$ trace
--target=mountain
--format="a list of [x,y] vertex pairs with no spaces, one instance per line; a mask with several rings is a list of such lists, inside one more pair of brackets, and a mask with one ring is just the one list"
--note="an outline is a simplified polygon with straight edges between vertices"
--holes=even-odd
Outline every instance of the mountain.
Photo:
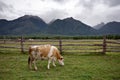
[[99,29],[100,33],[103,34],[119,34],[120,36],[120,22],[118,22],[112,21],[114,22],[110,22],[105,25]]
[[0,24],[0,29],[2,26],[2,30],[1,28],[0,31],[3,31],[1,32],[0,33],[1,34],[12,34],[17,35],[15,34],[19,35],[26,34],[38,33],[36,32],[42,33],[43,31],[43,29],[44,31],[47,26],[47,24],[40,18],[36,16],[26,15],[24,16],[23,16],[17,19],[10,21],[3,25],[3,22],[1,26]]
[[4,19],[1,19],[0,22],[0,34],[6,34],[6,31],[4,31],[8,29],[5,27],[4,26],[10,22]]
[[97,30],[98,30],[104,26],[105,24],[106,23],[102,22],[101,23],[94,26],[93,28]]
[[54,21],[50,24],[49,25],[48,29],[47,27],[48,34],[52,34],[67,35],[91,35],[95,34],[96,31],[91,27],[79,21],[74,19],[71,17],[69,18],[67,18],[62,20],[58,19]]
[[1,19],[0,22],[0,35],[22,35],[29,34],[27,35],[36,34],[46,34],[44,35],[48,34],[61,35],[72,35],[70,36],[79,35],[96,35],[113,34],[119,34],[120,36],[120,22],[110,22],[106,24],[102,23],[96,26],[96,29],[92,28],[91,26],[87,25],[82,22],[71,17],[67,18],[60,20],[62,19],[57,19],[48,24],[45,23],[40,17],[36,16],[29,15],[25,15],[23,16],[18,18],[14,20],[8,21],[4,19]]

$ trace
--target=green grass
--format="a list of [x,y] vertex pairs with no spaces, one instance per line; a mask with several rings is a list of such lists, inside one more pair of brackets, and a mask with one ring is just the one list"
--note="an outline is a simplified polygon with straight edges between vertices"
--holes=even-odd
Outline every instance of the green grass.
[[30,70],[28,68],[27,62],[28,56],[26,52],[26,54],[22,54],[16,51],[17,52],[13,51],[9,52],[10,51],[6,51],[2,52],[1,50],[0,55],[0,80],[120,80],[120,54],[113,53],[109,53],[105,55],[91,54],[68,54],[64,53],[63,55],[65,60],[64,59],[65,65],[66,66],[60,66],[57,62],[56,65],[58,66],[54,67],[51,64],[51,67],[49,71],[47,68],[47,61],[37,61],[38,71]]

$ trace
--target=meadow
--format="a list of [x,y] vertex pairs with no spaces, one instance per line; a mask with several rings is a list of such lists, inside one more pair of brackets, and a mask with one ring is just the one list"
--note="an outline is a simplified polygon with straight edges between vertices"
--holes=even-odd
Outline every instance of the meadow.
[[[37,61],[38,70],[36,71],[28,69],[28,62],[27,64],[28,57],[28,53],[26,50],[24,54],[20,52],[20,49],[2,48],[0,48],[0,80],[120,80],[120,52],[108,52],[105,54],[93,53],[89,53],[89,48],[91,48],[91,46],[87,47],[86,46],[82,47],[78,46],[63,46],[63,53],[65,65],[64,66],[60,66],[57,61],[56,63],[56,67],[51,66],[50,70],[47,69],[47,61]],[[8,42],[12,44],[0,44],[0,46],[18,46],[19,48],[20,44],[19,42]],[[34,43],[36,42],[26,42],[23,44],[27,44],[24,47],[28,48],[29,44],[40,44],[42,43],[40,42]],[[74,41],[76,42],[71,41],[73,42],[63,42],[63,44],[79,44],[78,42]],[[51,42],[43,42],[42,44],[49,44],[47,43],[54,44],[58,44],[58,42],[51,41],[53,42],[49,43]],[[86,42],[82,43],[80,41],[80,44],[84,44],[91,43],[96,44],[96,42],[90,42],[83,40]],[[84,48],[87,49],[82,51],[85,51],[81,54],[82,53],[78,52],[82,50],[76,51],[80,48]],[[100,42],[98,40],[97,45],[99,42],[100,44],[102,43],[100,39]],[[71,53],[67,52],[72,49]],[[97,47],[92,47],[95,48]],[[88,52],[87,50],[88,48]],[[118,45],[119,47],[119,44]],[[69,50],[66,50],[67,49]]]
[[106,55],[96,54],[67,54],[63,53],[65,65],[64,66],[60,66],[56,61],[56,67],[51,66],[50,70],[47,69],[47,61],[37,61],[38,71],[30,70],[29,71],[27,62],[28,56],[27,51],[26,54],[21,54],[20,52],[4,51],[5,52],[0,51],[0,80],[120,80],[120,54],[118,53],[107,53]]

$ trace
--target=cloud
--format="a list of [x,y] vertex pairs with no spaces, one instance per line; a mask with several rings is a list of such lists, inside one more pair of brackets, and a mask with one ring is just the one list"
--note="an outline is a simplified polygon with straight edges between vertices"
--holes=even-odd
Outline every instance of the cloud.
[[1,1],[0,2],[0,19],[4,18],[2,19],[6,18],[4,19],[12,17],[14,17],[10,14],[14,13],[13,10],[14,12],[13,7],[12,5],[8,5],[5,3]]
[[112,7],[120,5],[120,0],[105,0],[105,3],[108,4],[110,5],[108,6],[112,6]]
[[44,14],[40,14],[40,17],[46,21],[48,23],[52,21],[52,20],[59,19],[63,19],[64,18],[69,14],[63,10],[54,9],[50,9],[52,10],[48,11]]
[[120,6],[118,7],[113,7],[109,9],[106,15],[106,19],[107,23],[109,21],[120,21],[120,15],[119,17],[120,13]]
[[62,19],[68,17],[74,17],[74,18],[79,20],[89,25],[95,25],[101,22],[106,22],[115,20],[116,21],[120,21],[120,16],[119,18],[120,10],[120,0],[16,0],[0,0],[0,19],[7,19],[9,20],[17,18],[21,16],[29,14],[32,15],[36,15],[42,18],[47,22],[49,22],[54,19],[60,18]]
[[52,0],[56,2],[61,3],[65,2],[65,0]]
[[0,12],[4,12],[8,10],[11,11],[13,7],[12,5],[8,5],[1,1],[0,2]]
[[4,8],[8,7],[6,4],[1,1],[0,2],[0,12],[4,11]]
[[118,0],[79,0],[78,4],[75,6],[80,7],[82,6],[83,7],[81,13],[80,13],[76,15],[75,14],[75,18],[80,20],[88,24],[89,25],[95,25],[101,22],[107,22],[115,20],[116,21],[120,21],[119,12],[120,14],[120,4]]

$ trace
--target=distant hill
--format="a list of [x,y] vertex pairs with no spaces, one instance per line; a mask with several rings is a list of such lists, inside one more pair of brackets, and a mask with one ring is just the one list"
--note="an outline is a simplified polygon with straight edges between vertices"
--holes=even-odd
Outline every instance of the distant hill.
[[7,27],[4,26],[6,25],[10,22],[4,19],[1,19],[0,22],[0,34],[2,35],[6,35],[7,33],[7,29],[8,31]]
[[105,25],[99,29],[99,32],[102,34],[119,34],[120,36],[120,22],[117,22],[113,21],[115,22],[110,22]]
[[74,19],[71,17],[69,18],[67,18],[62,20],[58,19],[54,21],[50,24],[49,25],[47,29],[47,31],[49,34],[53,34],[68,35],[91,35],[95,34],[96,31],[91,27],[79,21]]
[[72,36],[77,35],[95,35],[112,34],[120,34],[120,22],[112,22],[105,24],[98,24],[102,26],[100,27],[96,27],[96,29],[92,28],[91,26],[87,25],[82,22],[71,17],[64,19],[60,20],[62,19],[57,19],[53,21],[49,24],[46,24],[40,17],[36,16],[29,15],[25,15],[25,16],[20,17],[14,20],[8,21],[4,19],[1,19],[0,22],[0,35],[22,35],[29,34],[27,35],[35,34],[39,34],[37,35],[43,34],[47,35],[46,34],[63,35],[74,35]]
[[1,29],[0,30],[1,31],[0,34],[12,34],[16,35],[29,34],[40,32],[43,32],[41,31],[45,32],[42,30],[46,30],[45,29],[47,26],[47,24],[40,18],[36,16],[27,15],[23,16],[17,19],[10,21],[4,22],[4,24],[2,20],[2,24],[1,21],[0,20],[1,26],[0,24],[0,28],[3,28]]
[[93,28],[97,30],[98,30],[104,26],[105,24],[106,23],[102,22],[101,23],[94,26]]

